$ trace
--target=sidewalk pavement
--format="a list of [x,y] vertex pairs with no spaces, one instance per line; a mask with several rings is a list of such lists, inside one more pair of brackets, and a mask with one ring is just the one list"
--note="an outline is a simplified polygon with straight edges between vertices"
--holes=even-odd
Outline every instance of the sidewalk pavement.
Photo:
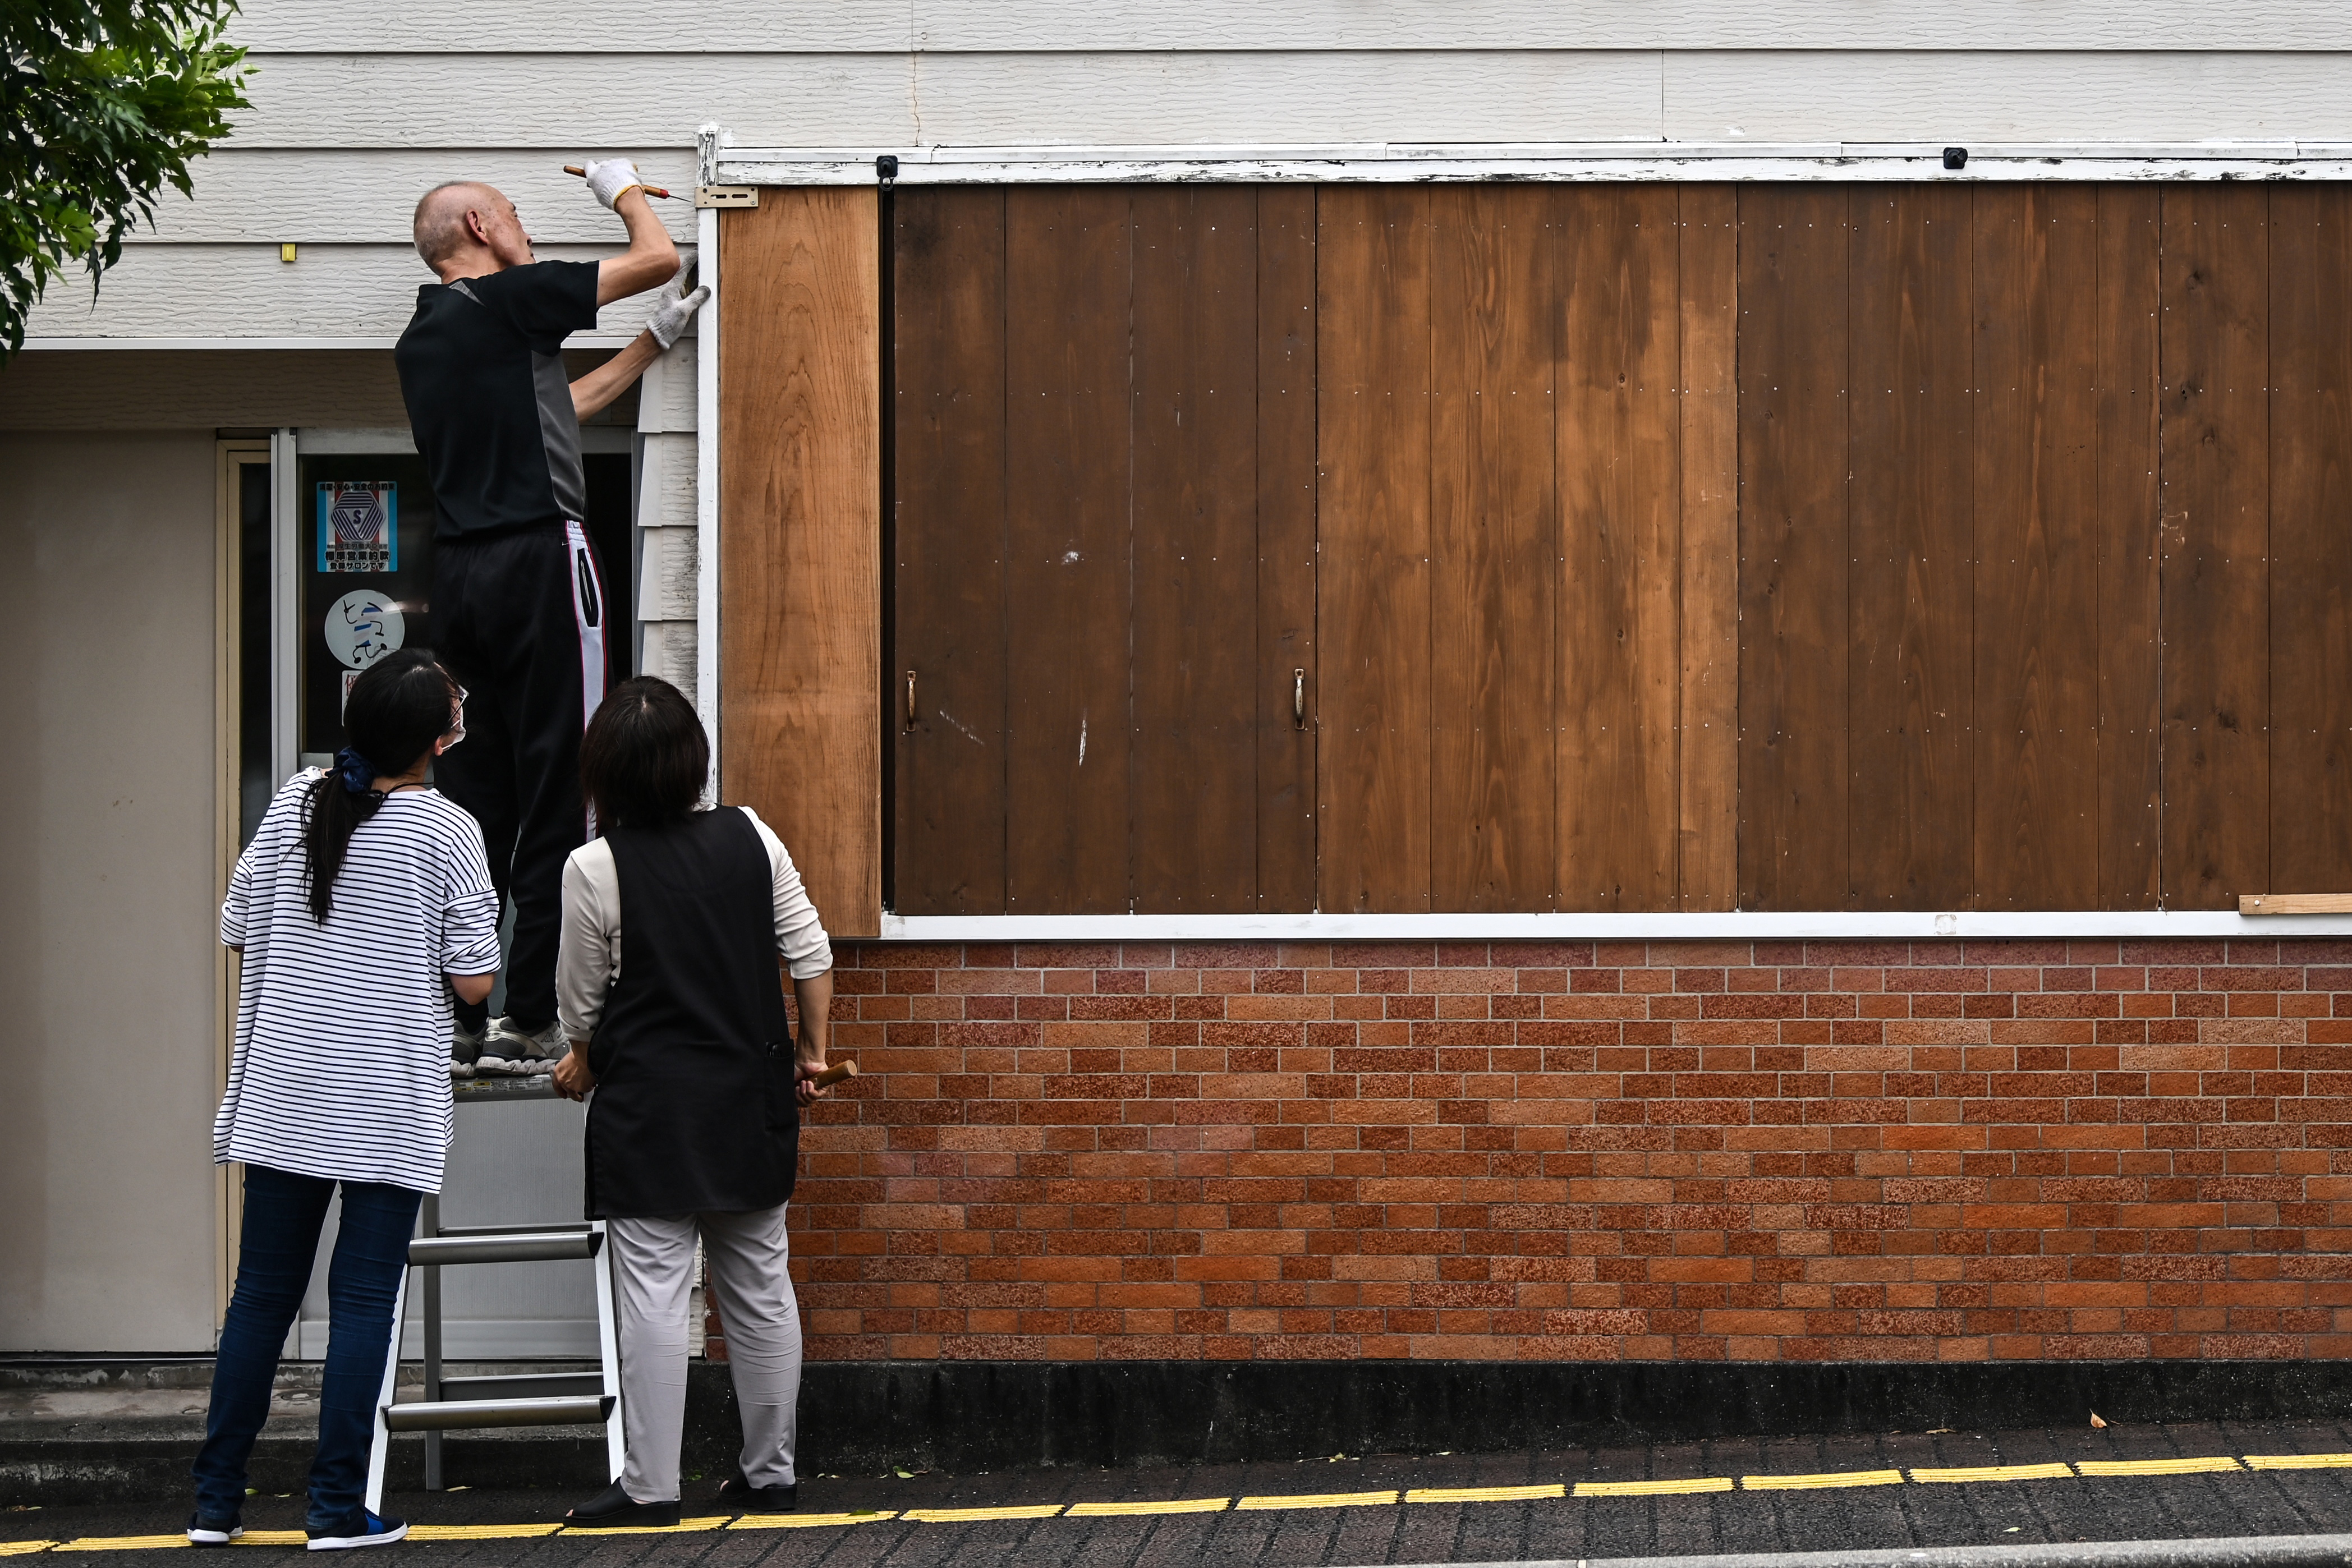
[[[800,1513],[733,1520],[715,1505],[716,1476],[689,1480],[678,1531],[583,1533],[554,1530],[573,1491],[489,1490],[393,1494],[386,1508],[420,1527],[415,1542],[393,1549],[436,1564],[736,1565],[915,1568],[982,1563],[1052,1568],[1282,1568],[1308,1564],[1473,1563],[2053,1542],[2336,1534],[2352,1531],[2352,1423],[2296,1421],[1845,1436],[1472,1455],[1342,1457],[1289,1464],[806,1478]],[[93,1563],[144,1559],[185,1520],[184,1495],[137,1507],[47,1507],[0,1512],[0,1553]],[[257,1548],[299,1542],[299,1499],[257,1496],[246,1517]]]

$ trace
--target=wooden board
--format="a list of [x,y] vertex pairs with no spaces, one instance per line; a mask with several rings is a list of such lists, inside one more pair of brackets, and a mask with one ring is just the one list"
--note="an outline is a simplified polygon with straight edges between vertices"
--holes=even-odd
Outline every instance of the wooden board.
[[2285,894],[2352,886],[2352,810],[2346,808],[2345,782],[2352,777],[2352,190],[2329,184],[2274,191],[2271,209],[2270,585],[2269,887]]
[[1954,909],[1969,905],[1974,893],[1971,864],[1972,616],[1969,497],[1971,435],[1971,190],[1956,185],[1861,186],[1853,190],[1850,417],[1851,466],[1850,908]]
[[2097,186],[2096,400],[2095,404],[2097,590],[2099,654],[2098,826],[2099,886],[2095,908],[2154,909],[2161,894],[2158,718],[2158,423],[2162,395],[2158,377],[2161,198],[2152,187]]
[[[1004,192],[992,189],[905,189],[894,194],[894,448],[896,485],[893,654],[885,669],[885,726],[894,743],[893,907],[906,915],[1005,913],[1006,755],[1005,751]],[[904,684],[909,670],[916,674],[916,709],[909,722]]]
[[1071,187],[1025,193],[1006,206],[1006,323],[1007,912],[1012,913],[1126,913],[1129,908],[1129,656],[1130,593],[1129,333],[1131,274],[1129,192],[1118,187]]
[[783,838],[830,932],[845,937],[878,935],[880,910],[880,718],[875,674],[879,653],[879,241],[876,193],[867,188],[772,191],[759,209],[722,214],[720,486],[720,749],[722,798],[753,807]]
[[1316,190],[1299,186],[1268,186],[1256,189],[1257,473],[1256,680],[1256,904],[1262,911],[1312,911],[1316,896],[1316,737],[1319,690],[1316,626],[1317,560],[1317,435]]
[[1320,908],[1334,911],[1412,911],[1430,908],[1432,853],[1430,418],[1431,359],[1429,193],[1425,187],[1327,187],[1318,201],[1318,354],[1321,695],[1318,741]]
[[1557,555],[1552,401],[1556,331],[1550,193],[1538,187],[1457,185],[1429,192],[1430,464],[1431,894],[1433,908],[1474,910],[1550,908],[1554,895],[1554,625]]
[[[939,391],[1007,378],[997,470],[901,409],[907,450],[935,471],[904,495],[963,526],[901,552],[900,620],[961,620],[1003,603],[1007,909],[1462,908],[2219,907],[2252,883],[2287,890],[2352,880],[2352,832],[2326,804],[2352,723],[2346,441],[2352,428],[2352,248],[2335,191],[2201,187],[1879,187],[1139,189],[1026,192],[1001,262],[958,256],[898,321]],[[921,725],[902,739],[901,835],[933,833],[935,908],[982,909],[987,860],[988,780],[938,771]],[[990,588],[988,475],[1007,487],[1003,587]],[[1116,779],[1079,776],[1105,758],[1094,713],[1113,714]],[[992,371],[990,292],[1015,337]],[[2273,200],[2296,215],[2273,257],[2264,215]],[[1293,671],[1307,671],[1308,729],[1292,718]]]
[[1848,484],[1847,402],[1849,257],[1845,191],[1819,186],[1749,185],[1739,192],[1738,284],[1742,322],[1738,348],[1740,632],[1739,907],[1753,909],[1842,909],[1848,898],[1847,735]]
[[2097,192],[2094,187],[2022,184],[1978,188],[1973,199],[1974,432],[1971,509],[1974,531],[1974,885],[1977,908],[2032,910],[2095,907],[2098,895],[2099,663],[2098,528],[2097,419],[2098,273]]
[[1737,186],[1689,184],[1679,187],[1678,294],[1680,344],[1680,655],[1677,871],[1679,906],[1685,910],[1729,910],[1737,897],[1738,770],[1738,596]]
[[1567,186],[1556,193],[1560,251],[1558,456],[1560,490],[1559,653],[1559,873],[1560,904],[1571,909],[1649,910],[1675,907],[1679,815],[1676,784],[1676,707],[1682,675],[1677,606],[1680,590],[1677,214],[1676,193],[1661,185]]
[[1133,907],[1172,913],[1241,913],[1256,907],[1257,541],[1255,191],[1244,186],[1141,187],[1132,192],[1131,470],[1128,512],[1132,530],[1130,840]]
[[2250,894],[2240,896],[2239,910],[2242,915],[2352,915],[2352,894],[2308,893]]
[[2270,270],[2267,186],[2179,185],[2166,188],[2163,200],[2161,487],[2162,873],[2167,908],[2228,908],[2242,892],[2269,882],[2269,608],[2268,603]]

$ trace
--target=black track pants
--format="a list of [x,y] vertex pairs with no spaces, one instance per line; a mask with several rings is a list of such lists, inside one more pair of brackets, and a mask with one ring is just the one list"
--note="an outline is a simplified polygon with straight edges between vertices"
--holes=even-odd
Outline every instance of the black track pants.
[[[575,522],[477,542],[437,542],[431,615],[438,656],[467,692],[467,738],[435,762],[436,786],[478,820],[498,892],[512,900],[515,925],[506,967],[506,1012],[518,1025],[535,1032],[555,1018],[554,972],[560,926],[562,871],[566,859],[591,833],[577,770],[582,731],[606,690],[607,607],[603,575],[583,524]],[[460,1021],[478,1028],[486,1009],[459,1006]]]

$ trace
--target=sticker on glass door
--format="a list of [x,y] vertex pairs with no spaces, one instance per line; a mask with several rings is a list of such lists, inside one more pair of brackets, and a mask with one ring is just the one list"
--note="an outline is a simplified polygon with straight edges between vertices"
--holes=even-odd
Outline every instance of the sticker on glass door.
[[317,486],[317,532],[316,570],[322,573],[388,573],[399,570],[396,485],[395,481],[320,481]]
[[343,594],[328,608],[323,630],[330,651],[351,671],[361,671],[404,644],[405,619],[396,601],[389,595],[377,591],[361,590]]

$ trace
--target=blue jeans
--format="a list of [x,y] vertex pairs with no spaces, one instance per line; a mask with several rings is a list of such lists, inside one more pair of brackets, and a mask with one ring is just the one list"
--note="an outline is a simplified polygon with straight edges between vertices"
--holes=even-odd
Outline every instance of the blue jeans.
[[[246,1168],[243,1228],[236,1281],[219,1343],[205,1437],[194,1467],[199,1513],[214,1521],[237,1518],[247,1490],[247,1460],[267,1416],[279,1355],[308,1285],[323,1221],[337,1182],[250,1165]],[[362,1510],[373,1427],[393,1330],[392,1312],[423,1195],[390,1185],[344,1181],[339,1231],[330,1271],[330,1335],[320,1408],[319,1443],[309,1482],[308,1527],[327,1530],[349,1521]]]

